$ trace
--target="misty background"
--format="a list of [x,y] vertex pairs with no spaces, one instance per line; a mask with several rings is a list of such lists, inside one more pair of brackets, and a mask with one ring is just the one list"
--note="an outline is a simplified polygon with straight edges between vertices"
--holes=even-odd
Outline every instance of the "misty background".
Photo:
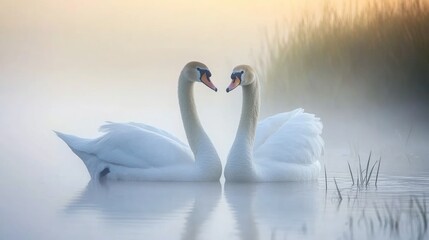
[[[195,60],[205,63],[211,69],[213,82],[220,90],[216,93],[201,84],[195,84],[196,104],[202,124],[215,145],[224,164],[238,125],[241,108],[241,89],[225,93],[233,67],[240,64],[250,64],[258,70],[262,86],[261,118],[300,107],[320,117],[324,125],[325,155],[321,161],[328,169],[329,177],[337,176],[340,184],[347,185],[350,176],[335,175],[331,172],[348,173],[347,162],[356,170],[359,157],[366,158],[372,150],[373,159],[382,159],[380,174],[393,173],[369,200],[390,201],[398,196],[424,195],[428,185],[418,173],[429,170],[428,155],[429,77],[429,14],[428,1],[391,0],[387,1],[300,0],[292,1],[273,0],[193,1],[108,1],[0,0],[0,222],[0,235],[15,239],[32,238],[55,239],[59,236],[101,238],[147,231],[139,217],[145,217],[144,206],[140,205],[142,195],[153,201],[148,210],[171,211],[151,197],[151,191],[161,191],[161,196],[179,193],[178,206],[172,216],[149,221],[151,234],[159,234],[157,226],[178,233],[186,215],[203,209],[200,218],[205,219],[213,210],[214,216],[201,232],[216,239],[231,237],[231,232],[218,230],[233,225],[234,217],[250,216],[276,222],[275,226],[293,223],[292,236],[301,236],[303,227],[287,216],[302,203],[309,212],[302,215],[309,226],[320,226],[323,231],[327,222],[337,222],[339,209],[328,201],[327,218],[317,217],[323,203],[326,211],[326,197],[316,193],[320,186],[304,186],[263,185],[235,190],[233,186],[227,186],[221,196],[221,185],[214,185],[212,191],[202,187],[185,185],[163,188],[156,185],[113,185],[109,190],[93,191],[88,183],[90,177],[83,163],[52,131],[58,131],[88,138],[99,136],[98,129],[105,121],[141,122],[166,130],[186,142],[177,99],[177,83],[180,71],[187,62]],[[72,216],[62,216],[69,205],[83,212]],[[143,209],[132,222],[126,217],[138,207]],[[213,201],[209,209],[196,205],[207,202],[206,195]],[[271,224],[266,224],[261,231],[269,235]],[[332,227],[335,235],[343,222]],[[243,236],[258,236],[250,232],[242,232]],[[286,202],[284,208],[269,208]],[[351,212],[347,209],[341,213],[345,218]],[[396,175],[416,178],[395,178]],[[260,228],[257,220],[251,223]]]
[[[68,179],[89,178],[83,165],[51,131],[56,130],[84,137],[98,137],[97,129],[105,121],[128,121],[143,122],[166,130],[186,141],[177,104],[177,80],[181,69],[188,61],[197,60],[208,65],[213,74],[212,79],[220,91],[215,93],[200,84],[196,86],[195,96],[201,121],[224,161],[234,137],[241,108],[241,90],[228,94],[222,90],[228,85],[230,72],[237,64],[250,64],[258,69],[262,82],[262,117],[302,107],[322,118],[328,158],[331,150],[342,155],[366,154],[371,150],[381,154],[397,153],[394,161],[403,163],[411,155],[424,150],[427,143],[427,116],[428,62],[426,21],[428,14],[426,1],[416,1],[420,7],[408,3],[407,11],[393,11],[405,1],[391,1],[377,5],[367,5],[373,1],[354,2],[326,1],[273,1],[227,1],[205,2],[183,1],[179,4],[173,1],[152,2],[74,1],[2,1],[0,11],[0,123],[2,136],[0,140],[1,168],[14,170],[4,172],[3,178],[36,174],[43,179],[46,172],[52,171],[59,177]],[[394,66],[384,60],[393,53],[392,59],[401,61]],[[400,39],[419,37],[418,42],[408,41],[405,47]],[[396,29],[395,34],[381,35],[390,29]],[[419,21],[401,23],[401,19],[414,19]],[[401,79],[400,85],[393,87],[395,79]],[[397,12],[406,13],[399,20]],[[364,23],[365,29],[360,28],[359,22]],[[411,54],[395,55],[407,51]],[[25,177],[16,177],[22,182]]]
[[429,116],[429,2],[421,0],[413,1],[345,1],[341,4],[326,1],[316,14],[306,13],[297,20],[277,24],[272,33],[267,35],[267,39],[258,62],[259,69],[263,76],[264,84],[263,99],[266,107],[261,110],[268,115],[292,108],[301,107],[320,116],[324,124],[324,137],[328,154],[325,159],[328,163],[335,156],[328,156],[332,149],[349,149],[349,154],[358,157],[374,151],[386,160],[388,167],[399,169],[398,173],[404,173],[410,168],[428,170],[427,151],[429,132],[427,120]]
[[[237,64],[250,64],[258,69],[262,82],[262,117],[302,107],[322,118],[327,151],[340,148],[340,154],[366,154],[371,150],[386,154],[396,149],[398,161],[409,154],[409,145],[423,150],[427,142],[427,44],[427,32],[418,32],[426,26],[427,8],[424,1],[416,1],[423,5],[417,14],[420,22],[405,24],[374,19],[382,15],[389,19],[391,8],[404,1],[392,1],[371,8],[370,1],[345,3],[340,1],[274,1],[221,1],[200,3],[185,0],[179,4],[173,1],[154,2],[74,1],[2,1],[0,11],[0,109],[0,124],[3,137],[0,141],[1,169],[14,169],[4,172],[5,177],[38,173],[42,179],[46,171],[52,171],[59,177],[89,179],[84,166],[51,131],[56,130],[84,137],[98,137],[97,129],[105,121],[128,121],[143,122],[166,130],[186,141],[181,121],[177,100],[177,80],[181,69],[188,61],[197,60],[207,64],[213,74],[212,79],[220,91],[215,93],[200,84],[196,86],[195,96],[201,121],[224,161],[234,137],[241,108],[241,90],[228,94],[222,90],[228,85],[230,72]],[[426,47],[413,49],[395,42],[394,36],[408,36],[400,31],[416,25],[415,36],[421,36],[419,44]],[[396,57],[406,64],[405,71],[384,61],[384,56],[409,50],[414,54]],[[423,80],[416,81],[406,80],[393,90],[390,86],[398,72],[402,74],[417,73],[408,78]],[[377,42],[375,35],[387,26],[398,29],[395,35],[389,35]],[[359,21],[366,22],[372,31],[359,29]],[[377,51],[377,46],[388,46],[392,41],[396,44],[386,50]],[[409,66],[416,66],[414,59],[419,55],[417,71]],[[397,93],[407,85],[406,94]],[[412,98],[402,97],[416,95],[418,91],[420,97]],[[362,58],[357,61],[353,54]],[[365,48],[368,44],[375,47]]]
[[[185,140],[177,99],[177,80],[182,67],[189,61],[198,60],[208,65],[213,74],[212,79],[218,88],[223,90],[229,83],[230,72],[235,65],[251,62],[250,50],[260,42],[258,36],[269,21],[275,21],[276,16],[270,16],[279,3],[274,2],[260,9],[263,0],[248,6],[243,2],[225,3],[211,2],[203,4],[185,0],[179,4],[174,1],[158,2],[70,1],[2,1],[0,11],[0,106],[2,110],[0,121],[3,137],[0,141],[2,169],[15,169],[4,173],[22,176],[30,172],[51,170],[64,177],[89,179],[85,168],[55,136],[52,129],[85,137],[95,137],[99,126],[105,121],[130,121],[143,122],[164,129]],[[228,120],[239,117],[241,94],[228,95],[222,90],[216,94],[202,85],[198,85],[195,92],[201,121],[217,147],[226,152],[232,140],[236,126]],[[68,173],[62,174],[62,169]],[[237,14],[238,7],[241,13]]]

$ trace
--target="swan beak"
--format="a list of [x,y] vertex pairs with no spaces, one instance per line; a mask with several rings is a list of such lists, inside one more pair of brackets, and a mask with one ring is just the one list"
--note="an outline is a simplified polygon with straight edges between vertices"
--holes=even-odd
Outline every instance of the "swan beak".
[[207,76],[206,72],[205,74],[204,72],[201,77],[201,81],[208,87],[216,92],[217,92],[217,89]]
[[237,77],[233,78],[233,79],[231,83],[226,90],[226,92],[229,92],[236,88],[239,84],[240,86],[240,82],[241,82],[239,78]]

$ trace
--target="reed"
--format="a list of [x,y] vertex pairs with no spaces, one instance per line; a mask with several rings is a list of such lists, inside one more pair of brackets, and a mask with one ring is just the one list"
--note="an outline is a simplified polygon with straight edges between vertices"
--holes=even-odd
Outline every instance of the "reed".
[[362,172],[363,174],[362,169],[360,156],[358,153],[359,167],[359,180],[361,181],[359,181],[362,186],[363,183],[363,177]]
[[368,180],[369,166],[371,158],[372,151],[370,151],[369,156],[367,162],[365,173],[364,183],[365,181],[365,184]]
[[336,109],[360,108],[367,105],[374,108],[394,105],[399,102],[420,103],[423,111],[429,111],[426,107],[429,102],[429,53],[429,1],[418,0],[404,1],[372,1],[360,9],[354,8],[351,1],[345,2],[352,7],[337,8],[328,3],[319,17],[311,15],[305,16],[297,23],[279,25],[272,36],[268,37],[266,47],[259,60],[259,69],[265,77],[263,96],[265,101],[274,106],[281,105],[282,109],[300,106],[312,109]]
[[[356,189],[360,191],[362,187],[366,187],[367,188],[370,183],[374,170],[377,164],[378,164],[377,172],[375,182],[375,186],[377,186],[378,179],[378,175],[380,170],[380,167],[381,157],[371,165],[372,151],[370,151],[368,159],[366,164],[366,168],[364,169],[363,170],[359,153],[357,156],[358,156],[358,165],[356,168]],[[347,164],[351,180],[352,180],[352,186],[355,186],[355,179],[351,166],[349,162],[347,162]],[[325,184],[327,181],[326,170],[326,166],[325,169]]]
[[428,228],[427,212],[426,203],[425,199],[422,199],[420,203],[419,199],[416,197],[415,196],[414,200],[418,208],[420,216],[421,216],[423,225],[423,232],[426,233]]
[[367,187],[369,183],[374,169],[376,164],[377,164],[378,161],[376,161],[371,168],[369,176],[366,182],[366,187]]
[[381,156],[378,162],[378,166],[376,175],[375,186],[377,187],[379,173],[381,162]]
[[336,188],[338,196],[340,200],[341,202],[343,198],[342,199],[341,191],[340,191],[335,178],[334,176],[334,181]]
[[[351,214],[346,225],[350,226],[347,229],[349,238],[353,239],[355,232],[366,233],[367,239],[427,239],[428,235],[428,213],[426,207],[426,198],[424,197],[410,196],[408,211],[404,211],[404,208],[401,207],[401,202],[384,202],[383,207],[378,207],[376,203],[373,203],[373,211],[366,211],[367,207],[354,209],[350,209],[351,211],[355,210],[363,212],[360,215],[356,214]],[[366,235],[360,235],[361,237]]]
[[347,162],[349,170],[349,172],[351,177],[352,183],[352,187],[354,184],[354,179],[351,168],[349,162]]

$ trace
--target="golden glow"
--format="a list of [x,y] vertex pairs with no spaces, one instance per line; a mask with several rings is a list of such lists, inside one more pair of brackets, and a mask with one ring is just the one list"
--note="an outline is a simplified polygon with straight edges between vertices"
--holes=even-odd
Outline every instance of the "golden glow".
[[[50,72],[81,69],[98,72],[108,69],[117,69],[133,71],[140,69],[147,71],[159,72],[160,69],[178,72],[183,64],[191,60],[205,61],[210,66],[216,65],[227,68],[242,63],[252,64],[261,48],[266,31],[274,30],[276,24],[285,20],[289,21],[322,8],[326,0],[239,0],[197,1],[193,0],[173,1],[104,1],[99,0],[87,1],[82,0],[68,1],[64,0],[18,1],[0,1],[0,50],[3,59],[8,59],[3,67],[14,66],[33,68],[38,71]],[[344,0],[331,0],[332,3],[339,6]]]
[[[80,135],[93,131],[105,120],[120,121],[137,121],[160,127],[174,133],[179,133],[185,140],[177,104],[177,78],[184,64],[192,60],[197,60],[207,64],[213,74],[213,81],[221,90],[229,83],[232,67],[241,64],[253,64],[257,58],[266,32],[275,29],[276,23],[298,19],[303,15],[322,10],[325,0],[222,0],[200,1],[193,0],[163,1],[130,0],[126,1],[99,0],[0,0],[0,108],[4,112],[0,121],[4,126],[14,126],[3,139],[30,139],[36,129],[50,135],[46,138],[54,141],[50,130],[55,129]],[[197,103],[217,103],[211,108],[200,108],[199,113],[211,136],[217,141],[221,155],[226,155],[230,143],[225,143],[225,139],[232,139],[233,130],[217,131],[219,118],[214,116],[231,116],[238,121],[238,115],[233,115],[240,107],[241,96],[237,94],[222,95],[225,91],[209,94],[205,91],[195,91],[196,98],[205,100]],[[16,137],[16,129],[22,130],[22,138]],[[338,7],[344,0],[332,0]],[[31,142],[41,142],[33,138]]]
[[[293,19],[301,15],[323,7],[325,0],[267,0],[237,0],[229,1],[225,0],[197,1],[193,0],[175,1],[109,1],[95,0],[91,1],[77,0],[71,1],[59,0],[42,0],[40,1],[4,1],[0,3],[0,26],[1,32],[0,49],[14,57],[18,54],[9,49],[15,48],[23,55],[36,58],[38,64],[47,63],[51,66],[69,67],[71,63],[80,67],[92,66],[101,68],[118,66],[130,68],[141,66],[152,67],[180,62],[179,66],[191,59],[210,60],[215,62],[248,63],[254,59],[249,53],[253,50],[257,53],[266,30],[274,29],[276,22]],[[341,4],[342,0],[333,0],[333,4]]]

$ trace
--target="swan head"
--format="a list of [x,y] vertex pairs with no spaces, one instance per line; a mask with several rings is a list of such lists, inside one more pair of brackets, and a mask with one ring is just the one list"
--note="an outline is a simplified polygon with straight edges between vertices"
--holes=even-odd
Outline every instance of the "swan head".
[[256,74],[252,67],[248,65],[239,65],[234,68],[232,73],[231,76],[232,81],[231,83],[226,90],[226,92],[229,92],[236,88],[238,85],[244,86],[252,84],[255,80],[255,78]]
[[185,79],[192,82],[201,82],[211,89],[215,91],[217,91],[217,89],[214,85],[210,79],[211,75],[211,73],[207,66],[205,64],[198,62],[194,61],[187,64],[186,64],[181,73],[184,78]]

